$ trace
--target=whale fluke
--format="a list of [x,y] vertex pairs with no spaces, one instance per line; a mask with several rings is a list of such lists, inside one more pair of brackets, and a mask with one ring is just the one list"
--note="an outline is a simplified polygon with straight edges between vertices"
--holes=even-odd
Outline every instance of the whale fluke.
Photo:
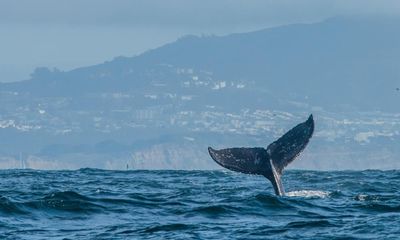
[[285,167],[296,158],[307,145],[314,131],[314,122],[312,113],[305,122],[299,124],[290,130],[277,140],[270,144],[266,149],[261,147],[251,148],[231,148],[216,150],[210,147],[208,149],[210,157],[220,165],[230,170],[248,174],[253,174],[262,175],[271,181],[272,184],[277,195],[285,195],[281,181],[281,176]]

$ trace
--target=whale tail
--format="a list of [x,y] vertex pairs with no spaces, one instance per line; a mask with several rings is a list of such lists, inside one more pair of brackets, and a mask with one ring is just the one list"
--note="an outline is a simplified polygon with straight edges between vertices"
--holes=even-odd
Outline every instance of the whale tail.
[[242,173],[262,175],[271,181],[272,184],[277,195],[284,195],[284,190],[281,181],[281,176],[285,167],[290,163],[304,150],[313,134],[314,130],[314,122],[312,113],[306,121],[297,125],[271,144],[266,148],[231,148],[216,150],[210,147],[208,149],[210,157],[220,165],[228,169]]

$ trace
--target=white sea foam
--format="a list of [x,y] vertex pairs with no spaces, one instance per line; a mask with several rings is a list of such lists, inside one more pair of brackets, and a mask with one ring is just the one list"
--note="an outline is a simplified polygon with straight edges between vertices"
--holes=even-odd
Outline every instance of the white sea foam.
[[369,196],[364,194],[360,194],[356,196],[355,199],[359,201],[365,201],[368,197]]
[[329,196],[330,192],[326,191],[310,190],[300,190],[298,191],[293,191],[285,193],[285,196],[292,197],[315,197],[324,198]]

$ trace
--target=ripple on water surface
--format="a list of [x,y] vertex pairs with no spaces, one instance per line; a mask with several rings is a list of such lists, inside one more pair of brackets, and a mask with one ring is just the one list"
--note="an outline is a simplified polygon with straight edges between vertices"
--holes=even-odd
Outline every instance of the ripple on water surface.
[[76,171],[0,170],[0,239],[124,239],[128,238],[151,239],[258,239],[297,238],[326,239],[339,238],[396,239],[400,234],[400,171],[348,171],[338,172],[286,171],[283,182],[288,194],[282,197],[274,196],[272,186],[265,178],[224,171],[107,171],[92,169],[83,169]]

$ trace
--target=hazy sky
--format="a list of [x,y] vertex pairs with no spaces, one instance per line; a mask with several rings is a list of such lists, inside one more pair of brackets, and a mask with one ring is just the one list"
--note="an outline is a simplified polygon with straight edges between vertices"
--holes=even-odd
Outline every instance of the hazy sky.
[[400,15],[400,1],[396,0],[291,0],[180,0],[49,0],[0,0],[0,82],[23,80],[27,78],[34,68],[39,66],[56,67],[62,70],[68,70],[76,67],[97,64],[121,55],[132,56],[172,41],[183,35],[190,34],[223,34],[248,31],[285,24],[304,22],[316,22],[336,15]]

